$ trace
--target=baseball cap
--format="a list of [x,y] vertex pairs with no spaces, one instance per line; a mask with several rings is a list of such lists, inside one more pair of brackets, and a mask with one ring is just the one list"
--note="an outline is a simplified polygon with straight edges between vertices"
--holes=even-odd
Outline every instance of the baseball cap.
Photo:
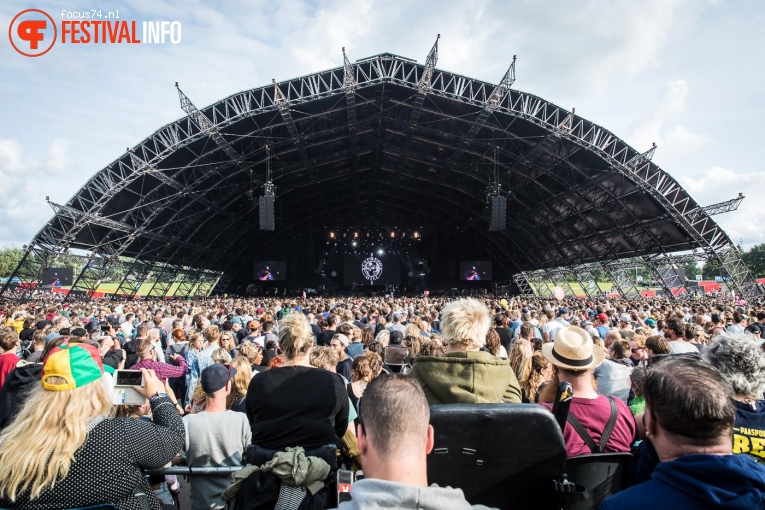
[[569,312],[569,310],[565,307],[561,307],[558,313],[558,315],[562,315],[570,313]]
[[348,346],[350,342],[347,336],[341,333],[336,333],[338,334],[333,335],[332,340],[337,339],[342,343],[344,347]]
[[83,337],[87,336],[87,332],[82,328],[74,328],[70,333],[71,336],[79,337]]
[[629,314],[624,313],[624,314],[621,315],[620,320],[627,323],[631,322],[631,318]]
[[48,326],[50,323],[50,321],[46,320],[41,320],[36,323],[36,328],[39,330],[41,330]]
[[656,325],[656,321],[652,318],[648,318],[644,320],[645,324],[652,326],[654,326]]
[[[95,347],[87,344],[71,344],[66,341],[59,346],[53,349],[44,362],[41,383],[46,390],[57,391],[69,390],[81,387],[94,381],[101,379],[104,372],[102,361]],[[63,378],[65,382],[56,384],[46,381],[51,377]]]
[[231,378],[236,375],[237,371],[235,368],[229,365],[219,364],[216,363],[205,368],[202,372],[200,378],[200,383],[204,392],[210,394],[222,389]]
[[597,319],[601,322],[606,322],[608,321],[608,317],[605,313],[601,313],[597,315]]

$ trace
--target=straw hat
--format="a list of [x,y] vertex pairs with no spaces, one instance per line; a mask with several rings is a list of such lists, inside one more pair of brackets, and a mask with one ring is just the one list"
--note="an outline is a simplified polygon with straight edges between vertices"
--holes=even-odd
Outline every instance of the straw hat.
[[578,327],[572,326],[560,329],[557,333],[554,342],[543,344],[542,351],[546,358],[553,364],[562,368],[573,370],[583,370],[599,366],[604,361],[605,355],[603,349],[595,346],[591,338],[586,331]]

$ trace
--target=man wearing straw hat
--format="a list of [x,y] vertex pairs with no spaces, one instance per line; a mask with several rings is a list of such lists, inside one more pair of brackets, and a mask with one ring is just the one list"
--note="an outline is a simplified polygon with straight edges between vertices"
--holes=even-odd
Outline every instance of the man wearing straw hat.
[[572,326],[560,330],[556,336],[554,342],[543,344],[542,350],[546,358],[552,363],[554,376],[541,400],[545,402],[551,401],[559,382],[569,382],[573,389],[573,396],[570,407],[568,423],[563,432],[569,457],[593,453],[610,452],[628,452],[636,436],[636,424],[633,416],[626,404],[619,399],[612,399],[597,393],[593,372],[594,368],[603,363],[605,357],[603,349],[594,345],[591,338],[583,329]]

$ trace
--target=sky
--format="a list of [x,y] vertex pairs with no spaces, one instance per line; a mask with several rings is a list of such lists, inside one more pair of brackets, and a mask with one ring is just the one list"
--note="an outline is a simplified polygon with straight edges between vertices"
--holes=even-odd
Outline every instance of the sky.
[[[387,51],[422,62],[440,33],[438,68],[496,84],[517,54],[515,89],[538,95],[612,131],[640,152],[658,144],[653,161],[679,181],[702,206],[746,194],[739,210],[714,217],[734,241],[746,249],[765,242],[765,213],[761,119],[765,117],[765,30],[765,3],[760,0],[538,0],[296,1],[229,0],[225,2],[140,0],[127,2],[6,2],[0,5],[0,247],[27,244],[53,214],[45,199],[64,204],[89,178],[160,127],[184,116],[174,85],[176,81],[198,107],[206,106],[234,93],[342,65],[342,46],[353,61]],[[182,29],[180,43],[103,45],[56,43],[47,54],[32,59],[18,53],[7,38],[13,17],[25,9],[44,9],[61,27],[62,11],[78,12],[89,7],[118,12],[122,21],[153,21],[180,21]]]

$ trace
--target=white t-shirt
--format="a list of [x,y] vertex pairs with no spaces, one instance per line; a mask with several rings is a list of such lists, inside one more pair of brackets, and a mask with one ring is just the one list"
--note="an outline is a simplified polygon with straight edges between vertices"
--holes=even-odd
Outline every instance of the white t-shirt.
[[688,342],[684,341],[679,341],[669,341],[670,349],[670,354],[695,353],[699,352],[696,346]]
[[556,335],[559,330],[565,327],[563,323],[558,320],[554,320],[546,323],[542,326],[542,334],[549,333],[549,341],[554,341]]

